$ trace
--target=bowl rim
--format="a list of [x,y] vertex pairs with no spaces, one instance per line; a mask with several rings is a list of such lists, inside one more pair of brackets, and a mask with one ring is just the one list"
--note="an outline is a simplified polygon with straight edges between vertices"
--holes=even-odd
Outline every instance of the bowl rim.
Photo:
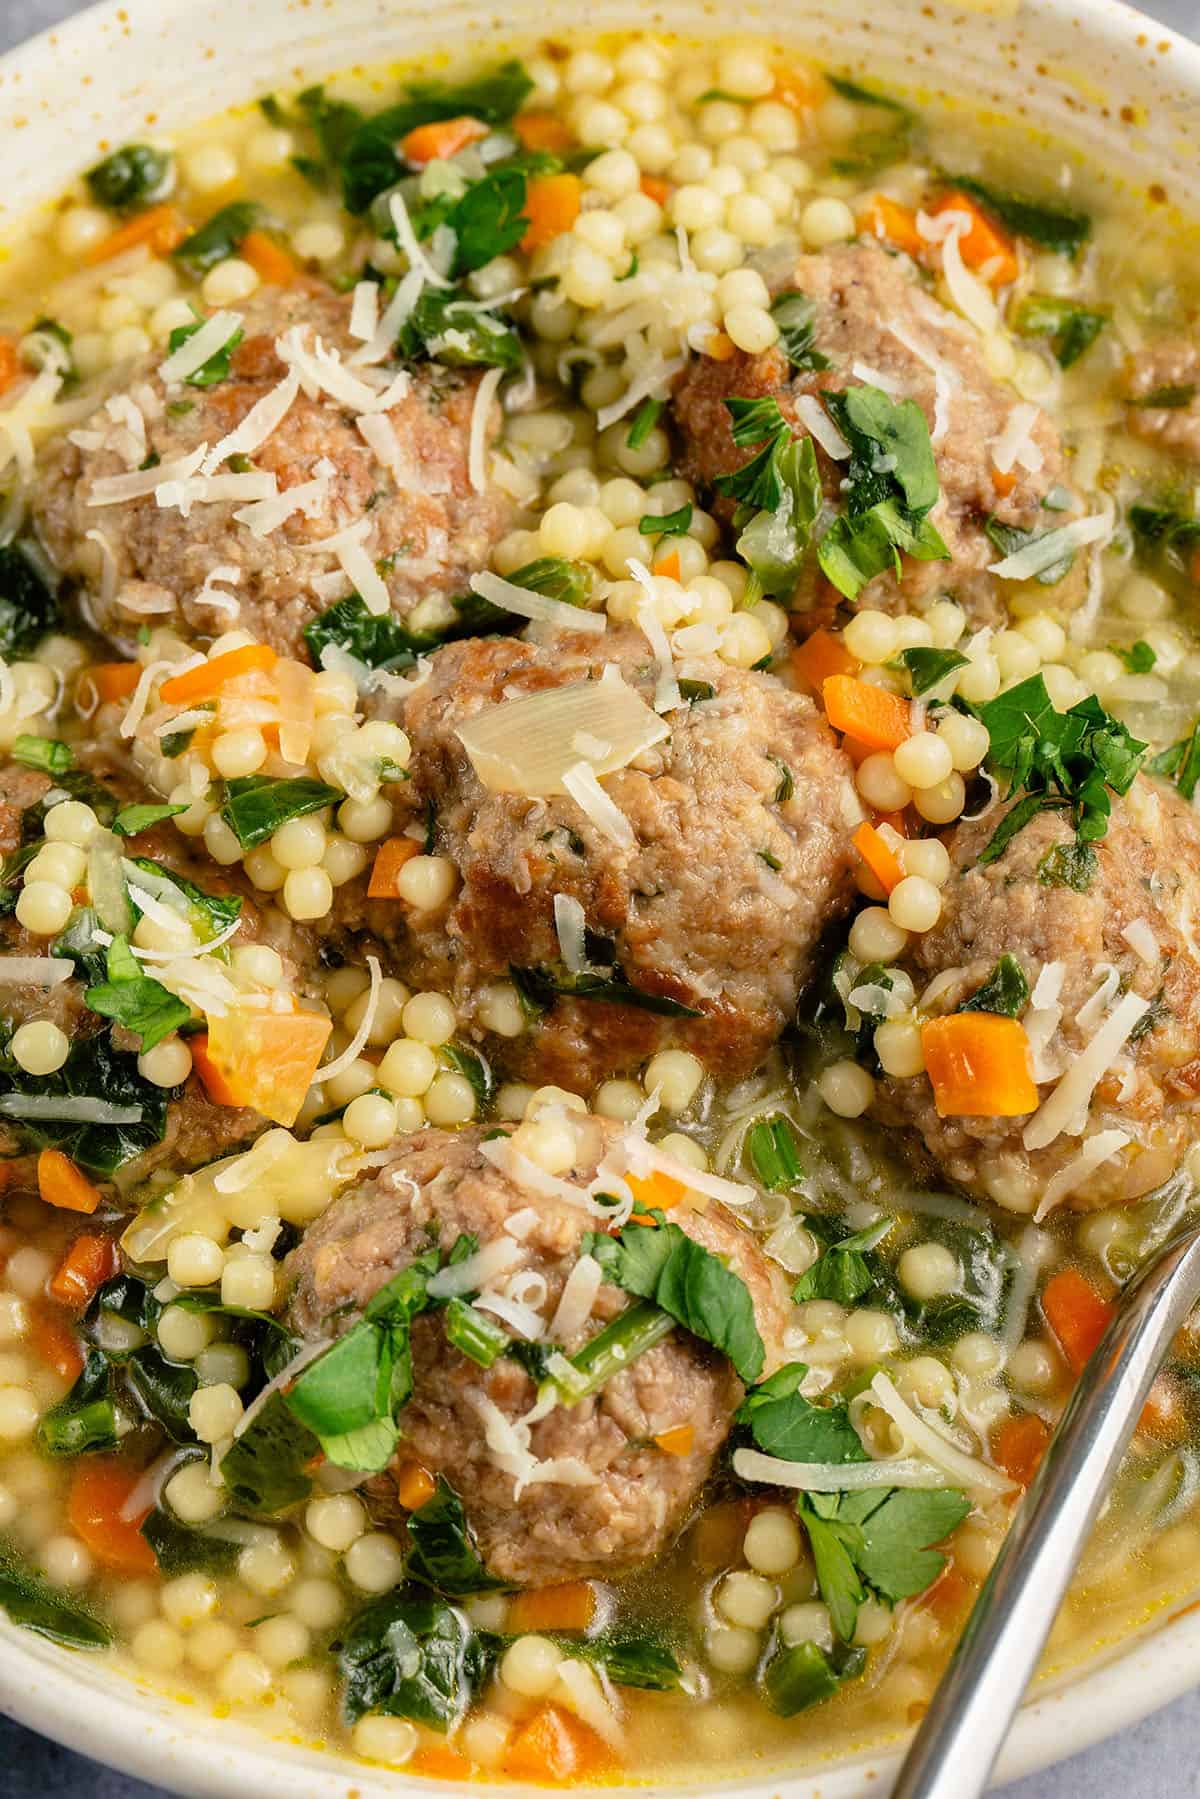
[[[70,1749],[173,1793],[207,1799],[294,1799],[319,1792],[322,1799],[402,1799],[439,1790],[407,1773],[338,1759],[297,1737],[282,1738],[265,1729],[214,1718],[78,1651],[66,1651],[13,1625],[0,1612],[0,1713]],[[999,1785],[1063,1761],[1139,1721],[1200,1684],[1200,1608],[1179,1600],[1064,1675],[1040,1681],[1018,1715],[992,1778]],[[896,1739],[874,1751],[796,1771],[770,1766],[703,1789],[723,1799],[856,1799],[887,1794],[900,1764],[904,1741]],[[0,86],[25,79],[26,97],[34,96],[67,47],[79,54],[118,24],[128,38],[161,22],[160,0],[96,0],[0,54]],[[1200,45],[1121,0],[1036,0],[1037,13],[1135,59],[1149,38],[1171,54],[1172,84],[1200,100]],[[697,0],[697,35],[713,36],[721,23],[704,0]],[[659,1799],[694,1799],[695,1789],[671,1785],[652,1788]],[[1006,0],[973,0],[962,11],[999,12]],[[609,1795],[633,1788],[606,1786],[575,1791]],[[758,14],[745,22],[758,35],[770,27]],[[488,1789],[502,1796],[528,1790],[498,1784]]]

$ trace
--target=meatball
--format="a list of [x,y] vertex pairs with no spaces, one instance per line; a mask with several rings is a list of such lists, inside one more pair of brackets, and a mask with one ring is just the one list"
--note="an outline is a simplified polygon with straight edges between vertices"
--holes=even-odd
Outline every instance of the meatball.
[[[535,1404],[536,1384],[519,1362],[504,1355],[486,1371],[448,1345],[437,1311],[419,1316],[412,1325],[414,1395],[399,1417],[404,1440],[399,1460],[414,1458],[447,1480],[462,1500],[488,1570],[507,1583],[537,1585],[590,1576],[619,1577],[665,1548],[695,1502],[731,1425],[743,1389],[724,1358],[679,1328],[574,1407],[558,1407],[530,1427],[529,1450],[541,1462],[571,1457],[595,1477],[587,1485],[547,1479],[515,1493],[513,1475],[497,1466],[480,1413],[490,1403],[517,1425]],[[309,1337],[344,1330],[379,1289],[435,1241],[447,1252],[465,1231],[491,1244],[517,1212],[524,1213],[520,1272],[540,1277],[546,1295],[536,1308],[550,1322],[586,1232],[598,1221],[578,1206],[517,1185],[480,1152],[491,1132],[474,1127],[454,1134],[429,1128],[399,1143],[386,1164],[333,1202],[284,1264],[293,1285],[290,1321]],[[748,1284],[770,1371],[781,1363],[786,1304],[773,1272],[749,1235],[715,1208],[671,1213],[690,1236],[721,1257]],[[575,1117],[579,1160],[562,1179],[585,1185],[621,1132],[605,1120]],[[560,1344],[568,1355],[629,1304],[625,1291],[604,1283],[588,1320]],[[683,1423],[692,1426],[691,1446],[681,1455],[664,1454],[653,1439]]]
[[[114,1179],[126,1191],[162,1164],[180,1171],[203,1164],[245,1144],[263,1128],[263,1121],[249,1109],[212,1104],[193,1073],[169,1101],[163,1138],[117,1169]],[[234,887],[227,870],[219,869],[170,826],[156,826],[121,841],[129,858],[148,858],[212,896],[238,891],[243,899],[238,943],[266,942],[284,957],[287,983],[303,989],[314,953],[308,934],[277,913],[260,913],[246,887]],[[0,1031],[5,1039],[22,1024],[45,1019],[58,1025],[75,1046],[110,1034],[110,1046],[131,1066],[140,1039],[89,1008],[83,999],[88,982],[81,973],[50,988],[30,981],[0,984]],[[54,785],[47,775],[10,763],[0,763],[0,858],[37,843],[41,830],[40,804]],[[26,931],[11,910],[0,919],[0,957],[44,957],[53,952],[47,938]],[[27,1143],[19,1129],[6,1121],[0,1128],[0,1158],[9,1163],[8,1184],[36,1185],[33,1159],[25,1154]],[[99,751],[86,754],[84,774],[103,785],[118,804],[145,798],[124,772],[116,772]]]
[[[1044,412],[1035,414],[1026,461],[999,480],[990,453],[1018,402],[984,367],[977,334],[905,273],[905,263],[872,245],[860,244],[797,258],[775,289],[800,291],[815,303],[814,346],[829,362],[829,368],[796,372],[779,346],[757,355],[738,353],[726,361],[696,357],[674,391],[673,414],[683,440],[683,472],[703,487],[743,465],[753,451],[734,445],[726,398],[774,396],[794,429],[805,430],[796,405],[800,398],[865,382],[918,403],[930,427],[942,494],[930,516],[950,551],[950,562],[905,560],[903,576],[880,575],[863,590],[863,603],[896,611],[946,592],[956,598],[976,625],[1006,623],[1004,583],[985,571],[1001,554],[984,529],[991,514],[1003,524],[1042,531],[1048,518],[1040,508],[1050,490],[1063,484],[1064,460],[1057,433]],[[837,597],[813,566],[794,602],[816,617],[832,610]],[[1077,605],[1083,594],[1081,566],[1055,585],[1052,598],[1061,608]],[[827,497],[837,505],[845,467],[816,448]]]
[[[189,636],[212,637],[239,626],[283,653],[304,657],[303,628],[332,600],[352,591],[333,554],[314,546],[361,524],[364,557],[381,571],[396,617],[407,617],[420,600],[436,613],[463,591],[509,523],[510,502],[490,485],[478,493],[471,482],[469,444],[481,372],[425,364],[413,367],[391,410],[361,418],[362,406],[303,384],[284,417],[253,455],[254,468],[275,477],[280,493],[303,488],[306,504],[268,533],[237,518],[246,501],[216,500],[160,508],[153,493],[116,504],[92,504],[93,483],[137,468],[151,454],[164,466],[224,440],[288,376],[288,339],[348,356],[358,346],[348,333],[350,299],[323,291],[264,291],[247,306],[229,377],[207,387],[181,386],[168,392],[158,372],[164,357],[155,352],[128,370],[122,392],[108,400],[80,432],[56,441],[44,459],[32,508],[43,546],[63,573],[86,583],[94,623],[124,649],[148,616]],[[333,379],[338,387],[351,380],[367,396],[362,370],[347,369]],[[493,406],[486,425],[489,441],[499,432],[499,407]]]
[[1194,461],[1200,461],[1200,347],[1186,340],[1170,340],[1152,346],[1132,357],[1126,369],[1126,426],[1133,435]]
[[[408,695],[403,720],[414,749],[403,801],[434,820],[438,851],[452,859],[461,882],[445,909],[408,916],[408,934],[398,946],[413,978],[451,989],[467,1017],[480,986],[519,970],[547,970],[565,986],[555,918],[556,895],[581,904],[598,975],[636,989],[642,1000],[560,997],[532,1032],[504,1047],[509,1067],[578,1090],[614,1072],[632,1070],[666,1043],[683,1044],[730,1075],[753,1068],[791,1019],[821,932],[847,903],[851,889],[849,833],[860,814],[848,763],[812,703],[767,674],[739,671],[708,657],[687,663],[704,696],[669,713],[670,737],[603,782],[605,790],[633,828],[635,847],[621,848],[569,797],[530,798],[490,791],[477,777],[457,736],[458,726],[502,701],[597,677],[610,664],[649,702],[654,698],[655,668],[642,632],[630,627],[598,636],[560,635],[542,646],[509,639],[466,641],[436,653],[429,678]],[[387,935],[405,927],[394,902],[366,904],[342,889],[342,923]],[[671,1017],[644,1008],[662,1001],[687,1011]]]
[[[941,920],[932,931],[911,938],[903,963],[919,994],[936,979],[935,1011],[952,1014],[981,987],[1003,955],[1014,956],[1039,1002],[1022,1014],[1032,1047],[1032,1068],[1042,1105],[1125,994],[1139,994],[1150,1006],[1104,1069],[1085,1109],[1048,1143],[1024,1144],[1030,1118],[938,1117],[927,1076],[883,1079],[876,1087],[875,1114],[887,1123],[911,1126],[951,1179],[1017,1212],[1063,1203],[1081,1209],[1133,1202],[1173,1174],[1200,1128],[1200,964],[1190,924],[1200,902],[1200,821],[1173,789],[1140,776],[1125,799],[1115,798],[1107,836],[1096,846],[1097,869],[1085,892],[1046,883],[1048,855],[1074,841],[1070,823],[1059,811],[1044,811],[1016,835],[999,859],[981,867],[978,860],[1001,815],[999,807],[955,829],[949,843],[952,867]],[[1086,1140],[1111,1129],[1130,1139],[1083,1177],[1072,1168]],[[1039,995],[1038,978],[1051,969]]]

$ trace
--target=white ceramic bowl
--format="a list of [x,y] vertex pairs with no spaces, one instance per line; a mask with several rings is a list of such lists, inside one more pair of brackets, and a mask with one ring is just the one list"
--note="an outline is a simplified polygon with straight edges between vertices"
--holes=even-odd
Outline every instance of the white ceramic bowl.
[[[483,56],[491,43],[586,25],[590,31],[627,25],[701,35],[734,27],[710,0],[597,0],[585,10],[562,0],[510,0],[502,20],[480,0],[450,0],[433,8],[411,0],[185,0],[108,0],[0,60],[0,132],[6,178],[0,188],[0,235],[32,203],[52,195],[102,150],[152,127],[196,121],[273,88],[293,89],[346,66],[468,49]],[[1149,200],[1200,216],[1200,50],[1115,0],[962,0],[961,7],[897,0],[842,16],[844,0],[739,0],[735,26],[793,42],[832,67],[854,66],[909,89],[918,101],[991,117],[1013,118],[1111,168]],[[231,1799],[375,1799],[437,1792],[430,1783],[331,1759],[309,1748],[172,1703],[87,1657],[58,1650],[0,1620],[0,1705],[10,1716],[78,1750],[181,1794]],[[1075,1678],[1039,1693],[1020,1715],[997,1772],[1013,1779],[1082,1749],[1182,1694],[1200,1674],[1200,1612],[1161,1618]],[[856,1757],[800,1776],[764,1768],[714,1789],[733,1799],[854,1799],[885,1792],[897,1756]],[[691,1799],[687,1789],[669,1788],[662,1799]]]

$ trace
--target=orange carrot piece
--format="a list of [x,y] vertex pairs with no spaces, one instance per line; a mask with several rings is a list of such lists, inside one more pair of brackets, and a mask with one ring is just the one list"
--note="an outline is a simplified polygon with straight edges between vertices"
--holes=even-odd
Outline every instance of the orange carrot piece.
[[876,821],[877,827],[885,824],[899,836],[905,838],[909,836],[909,823],[907,814],[903,811],[879,815]]
[[561,1707],[548,1703],[543,1705],[521,1726],[509,1747],[505,1761],[505,1770],[512,1778],[538,1784],[565,1784],[616,1771],[617,1763],[614,1754],[599,1736],[578,1718]]
[[590,1627],[596,1615],[597,1601],[594,1587],[588,1581],[577,1581],[518,1593],[510,1603],[505,1625],[507,1634],[540,1633],[555,1631],[584,1632]]
[[1028,1038],[1019,1020],[981,1012],[967,1012],[925,1021],[920,1030],[926,1070],[932,1085],[938,1116],[1014,1117],[1035,1111],[1039,1100],[1031,1072]]
[[266,644],[251,644],[224,653],[210,660],[203,662],[164,682],[160,690],[160,698],[167,704],[189,704],[215,696],[228,682],[246,673],[270,670],[278,659],[275,651]]
[[248,233],[239,246],[238,255],[255,270],[263,284],[282,287],[290,286],[296,279],[299,270],[295,260],[265,232],[256,230]]
[[65,1253],[49,1283],[48,1292],[53,1299],[72,1310],[83,1311],[104,1283],[116,1272],[117,1257],[113,1240],[105,1235],[87,1233],[75,1238]]
[[410,837],[398,836],[384,840],[377,851],[368,886],[368,898],[397,900],[400,896],[397,885],[397,879],[402,868],[414,857],[422,853],[420,844]]
[[683,1182],[668,1174],[656,1170],[645,1176],[626,1174],[625,1179],[637,1203],[648,1209],[670,1209],[682,1199],[687,1189]]
[[1168,1375],[1160,1375],[1153,1384],[1140,1416],[1139,1429],[1165,1443],[1178,1444],[1186,1440],[1189,1426],[1187,1409],[1182,1400],[1177,1382]]
[[[288,1128],[298,1116],[333,1028],[330,1020],[314,1012],[298,1010],[290,1013],[251,1012],[232,1008],[225,1015],[210,1017],[204,1056],[206,1066],[218,1075],[218,1088],[232,1097],[215,1102],[247,1107]],[[207,1092],[214,1097],[207,1078],[202,1075]]]
[[860,229],[882,241],[889,243],[917,260],[928,247],[918,232],[915,210],[877,192],[870,200],[859,217]]
[[433,1778],[463,1782],[469,1781],[474,1771],[474,1765],[466,1755],[444,1744],[427,1744],[417,1749],[406,1765],[410,1771]]
[[837,730],[874,750],[895,749],[911,735],[911,702],[884,689],[850,675],[836,674],[823,679],[821,692],[829,722]]
[[639,188],[643,195],[653,200],[660,206],[666,207],[673,190],[670,183],[659,177],[643,173],[639,181]]
[[1050,1439],[1050,1430],[1046,1423],[1034,1413],[1015,1414],[1003,1421],[993,1434],[991,1445],[993,1459],[1000,1468],[1023,1487],[1028,1486],[1036,1472]]
[[653,566],[653,573],[677,581],[681,580],[681,562],[679,553],[677,549],[673,549],[657,558]]
[[419,1511],[435,1494],[437,1489],[435,1480],[426,1468],[417,1461],[410,1460],[402,1464],[397,1470],[395,1476],[396,1493],[400,1504],[408,1511]]
[[855,832],[852,839],[855,848],[885,892],[889,894],[904,876],[901,863],[878,829],[865,821]]
[[96,1211],[102,1197],[95,1186],[66,1155],[56,1149],[46,1148],[38,1154],[37,1173],[39,1193],[44,1202],[58,1208],[90,1215]]
[[573,227],[580,213],[582,184],[578,176],[569,172],[535,177],[528,182],[524,212],[530,222],[520,245],[527,254],[542,248]]
[[513,121],[512,129],[525,150],[558,153],[573,147],[575,140],[567,124],[553,113],[530,111],[518,115]]
[[947,1563],[941,1574],[921,1598],[920,1604],[932,1612],[942,1621],[949,1622],[961,1616],[972,1590],[969,1582],[951,1563]]
[[94,664],[85,670],[80,678],[81,684],[91,682],[101,703],[108,703],[130,696],[135,689],[142,672],[141,665],[134,661]]
[[208,1033],[195,1034],[188,1041],[192,1056],[192,1064],[209,1101],[214,1105],[234,1106],[239,1103],[224,1076],[214,1064],[208,1054]]
[[694,1426],[688,1422],[670,1428],[654,1437],[653,1441],[662,1452],[677,1457],[684,1457],[691,1453],[694,1442]]
[[807,112],[819,104],[824,95],[824,82],[816,71],[798,67],[776,70],[775,85],[771,95],[772,99],[794,110]]
[[428,123],[414,128],[401,141],[401,153],[412,166],[423,166],[434,161],[448,159],[472,143],[479,141],[489,134],[489,127],[477,118],[469,115],[462,115],[450,119]]
[[21,372],[22,366],[16,341],[7,335],[0,337],[0,393],[6,391],[17,379]]
[[58,1306],[35,1304],[31,1311],[29,1340],[36,1356],[43,1365],[50,1368],[62,1378],[73,1382],[83,1370],[84,1357],[75,1331]]
[[791,669],[806,686],[816,693],[820,693],[825,680],[831,676],[852,674],[861,666],[845,647],[843,638],[820,626],[790,652]]
[[987,270],[986,279],[994,287],[1007,285],[1016,279],[1020,269],[1014,242],[989,212],[971,196],[956,188],[944,194],[932,209],[934,216],[950,211],[969,214],[971,225],[958,239],[961,256],[968,268],[979,271]]
[[736,353],[736,347],[730,337],[724,331],[714,330],[706,340],[702,353],[711,360],[721,363],[731,360]]
[[1001,497],[1005,497],[1011,493],[1016,484],[1016,471],[1001,471],[993,465],[991,469],[992,481],[997,493]]
[[161,205],[136,214],[91,248],[84,257],[85,264],[95,266],[142,245],[147,245],[155,256],[166,256],[189,236],[189,227],[177,210],[171,205]]
[[127,1575],[143,1576],[156,1574],[158,1565],[153,1549],[140,1532],[140,1526],[154,1505],[151,1496],[132,1518],[123,1515],[140,1475],[114,1458],[90,1456],[82,1459],[76,1468],[68,1500],[67,1512],[70,1525],[101,1565]]
[[1054,1275],[1045,1287],[1041,1299],[1043,1313],[1072,1372],[1079,1375],[1099,1343],[1113,1315],[1114,1307],[1077,1269],[1065,1269]]

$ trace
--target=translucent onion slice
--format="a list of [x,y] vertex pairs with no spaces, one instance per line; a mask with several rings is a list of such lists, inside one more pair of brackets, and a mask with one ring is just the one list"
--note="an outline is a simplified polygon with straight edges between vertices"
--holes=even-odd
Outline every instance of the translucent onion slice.
[[744,1448],[734,1451],[733,1470],[741,1479],[814,1492],[856,1491],[874,1488],[931,1488],[947,1484],[945,1475],[931,1463],[913,1458],[885,1459],[863,1463],[829,1464],[792,1462]]
[[502,702],[460,725],[456,732],[481,782],[492,791],[517,793],[532,797],[568,794],[564,777],[581,763],[578,741],[581,734],[607,747],[604,756],[589,765],[596,776],[608,775],[624,767],[649,748],[669,736],[669,726],[621,679],[581,682]]

